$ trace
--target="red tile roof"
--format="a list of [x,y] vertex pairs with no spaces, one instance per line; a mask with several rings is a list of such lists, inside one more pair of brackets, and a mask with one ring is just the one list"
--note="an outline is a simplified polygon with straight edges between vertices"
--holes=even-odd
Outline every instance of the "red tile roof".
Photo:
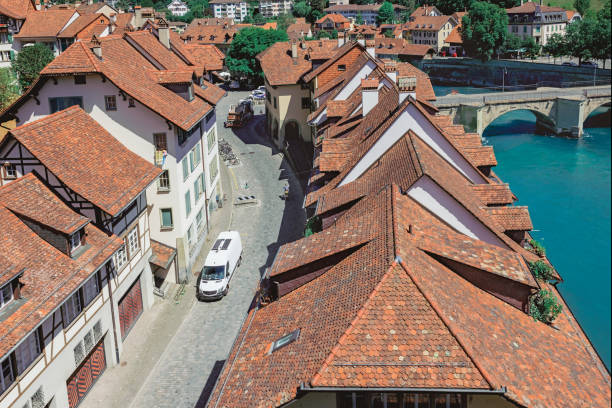
[[175,249],[155,240],[151,239],[151,245],[152,253],[149,262],[164,269],[168,269],[171,263],[174,259],[176,255],[176,251]]
[[426,31],[438,31],[442,29],[444,25],[452,19],[454,24],[454,20],[451,16],[445,15],[440,16],[416,16],[413,21],[410,21],[405,24],[405,28],[409,30]]
[[463,41],[461,35],[461,26],[457,24],[450,33],[444,41],[450,44],[463,44]]
[[25,19],[28,13],[35,10],[35,8],[32,0],[0,0],[0,13],[9,17],[21,20]]
[[[22,339],[34,329],[87,279],[97,270],[102,267],[122,244],[121,240],[114,235],[109,236],[91,224],[85,226],[88,247],[77,258],[73,259],[64,254],[44,240],[3,204],[7,194],[11,196],[10,200],[14,203],[18,199],[22,204],[31,201],[39,203],[38,211],[46,214],[48,219],[59,207],[64,206],[63,202],[43,185],[32,173],[0,188],[0,228],[3,232],[0,236],[0,246],[4,252],[11,254],[11,261],[16,269],[23,270],[23,275],[20,279],[23,303],[3,320],[0,326],[0,356],[6,355]],[[71,211],[66,208],[61,212]]]
[[348,23],[350,22],[347,18],[340,14],[330,13],[332,14],[327,14],[315,21],[315,24],[321,24],[328,20],[330,20],[334,23]]
[[43,37],[47,38],[52,37],[56,37],[66,25],[73,15],[78,14],[74,9],[60,9],[56,10],[30,11],[27,15],[26,19],[18,34],[15,35],[15,38],[39,38]]
[[[369,242],[333,266],[321,275],[269,304],[259,305],[250,312],[241,330],[209,401],[210,407],[277,407],[295,399],[300,388],[306,392],[311,387],[351,388],[405,388],[495,390],[519,405],[529,407],[608,406],[610,402],[610,377],[568,309],[555,322],[556,329],[534,319],[510,304],[481,289],[419,248],[407,225],[415,226],[411,231],[422,231],[438,220],[395,187],[389,186],[358,203],[340,219],[334,232],[321,231],[322,239],[337,239],[341,227],[349,231],[351,223],[369,212],[378,220],[372,227],[375,234]],[[296,329],[301,331],[296,340],[270,353],[270,344]],[[516,256],[491,246],[489,255],[494,262],[516,262]],[[455,248],[458,259],[469,263],[470,252]],[[302,265],[310,265],[311,259],[306,257]],[[561,295],[551,287],[557,297]]]
[[516,200],[510,189],[508,184],[480,184],[478,185],[472,185],[471,188],[474,194],[486,205],[506,205],[511,204]]
[[184,46],[190,53],[197,64],[204,66],[207,71],[219,71],[223,69],[225,56],[215,45],[209,44],[199,44],[191,43]]
[[543,12],[565,12],[565,9],[558,7],[552,7],[539,4],[535,2],[526,2],[518,6],[506,9],[506,12],[509,14],[513,13],[524,14],[534,13],[538,9]]
[[118,213],[156,179],[161,170],[130,151],[78,106],[74,106],[67,109],[13,129],[9,133],[31,152],[43,165],[72,190],[109,214],[114,216]]
[[[51,76],[81,73],[99,73],[103,75],[124,92],[182,129],[189,130],[201,120],[213,108],[206,100],[198,96],[189,101],[159,83],[150,76],[151,70],[159,70],[141,52],[130,43],[132,41],[165,68],[171,70],[175,69],[188,70],[197,68],[192,64],[187,64],[174,51],[180,52],[181,48],[178,42],[172,42],[172,51],[166,48],[148,31],[126,33],[123,37],[113,35],[100,38],[102,57],[101,61],[93,54],[91,41],[78,41],[57,57],[41,71],[41,81]],[[186,50],[185,55],[191,55]],[[131,64],[124,64],[128,60]]]
[[533,227],[527,206],[511,206],[507,207],[491,207],[486,209],[501,227],[508,231],[531,231]]
[[239,28],[234,25],[197,25],[191,24],[179,37],[184,40],[196,42],[204,44],[230,44],[239,30]]
[[134,16],[132,13],[120,13],[116,15],[116,19],[114,23],[115,24],[115,28],[112,34],[117,35],[123,35],[127,31],[133,30],[133,26],[131,24],[132,20]]
[[312,70],[312,59],[325,59],[333,57],[336,52],[337,44],[337,40],[314,40],[312,41],[303,41],[297,44],[297,58],[292,58],[291,53],[291,42],[277,42],[258,55],[257,56],[267,81],[272,85],[296,84],[302,76]]
[[435,6],[420,6],[415,9],[415,11],[411,13],[411,17],[424,16],[429,16],[435,11],[441,14],[437,9]]
[[381,38],[377,37],[375,40],[375,49],[376,55],[399,55],[423,57],[434,50],[431,46],[424,44],[410,44],[407,40],[400,38]]
[[58,34],[58,38],[72,38],[74,37],[90,25],[96,23],[100,17],[106,21],[106,17],[102,14],[86,14],[80,16],[75,20],[71,24]]
[[97,2],[90,4],[84,3],[77,7],[77,11],[81,14],[87,14],[96,13],[100,12],[101,9],[106,6],[109,7],[114,10],[114,8],[106,3],[104,2]]

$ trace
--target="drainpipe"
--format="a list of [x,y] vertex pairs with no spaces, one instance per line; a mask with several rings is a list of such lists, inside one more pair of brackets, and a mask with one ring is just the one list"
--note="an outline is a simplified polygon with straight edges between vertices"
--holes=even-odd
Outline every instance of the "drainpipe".
[[[208,202],[208,190],[206,187],[205,179],[204,181],[205,187],[204,191],[205,199],[205,209],[206,221],[206,225],[207,235],[209,231],[209,225]],[[205,161],[205,150],[208,150],[207,148],[205,149],[204,144],[202,126],[200,126],[201,140],[201,148],[202,162],[203,172],[207,171],[206,170],[204,165]],[[215,133],[216,135],[216,131],[215,129]]]
[[113,333],[115,346],[116,359],[118,365],[120,362],[118,343],[117,329],[116,327],[114,305],[111,282],[112,276],[109,270],[108,266],[106,267],[107,277],[107,284],[109,292],[109,296],[111,312],[111,317],[113,329]]

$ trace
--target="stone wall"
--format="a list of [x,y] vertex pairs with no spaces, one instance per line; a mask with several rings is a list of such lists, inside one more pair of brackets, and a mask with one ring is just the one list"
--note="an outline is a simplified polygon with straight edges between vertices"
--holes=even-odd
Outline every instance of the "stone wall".
[[547,86],[559,87],[576,86],[588,86],[593,85],[593,81],[610,83],[611,69],[597,69],[586,67],[578,67],[508,60],[495,60],[484,63],[478,60],[463,58],[435,58],[420,60],[417,66],[430,75],[433,83],[443,85],[481,86],[483,87],[502,86],[503,72],[506,68],[505,81],[505,86],[514,86],[513,90],[523,89]]

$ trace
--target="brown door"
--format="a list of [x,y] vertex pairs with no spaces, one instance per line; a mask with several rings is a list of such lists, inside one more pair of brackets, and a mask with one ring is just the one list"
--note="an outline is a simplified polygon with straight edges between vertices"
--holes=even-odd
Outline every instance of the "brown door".
[[119,302],[119,316],[122,340],[126,337],[131,328],[140,316],[143,310],[141,290],[140,276]]
[[73,408],[77,406],[103,372],[106,367],[103,338],[94,348],[91,352],[68,380],[67,384],[69,407]]

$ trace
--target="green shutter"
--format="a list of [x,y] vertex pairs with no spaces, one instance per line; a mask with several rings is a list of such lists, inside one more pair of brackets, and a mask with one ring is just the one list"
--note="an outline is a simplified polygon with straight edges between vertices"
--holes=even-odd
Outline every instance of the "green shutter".
[[14,50],[10,50],[10,59],[13,60],[15,59],[15,55]]
[[182,160],[183,176],[184,180],[186,180],[188,178],[189,174],[189,167],[188,158],[187,156]]
[[9,33],[8,36],[8,42],[12,44],[13,40],[13,38],[12,34]]

